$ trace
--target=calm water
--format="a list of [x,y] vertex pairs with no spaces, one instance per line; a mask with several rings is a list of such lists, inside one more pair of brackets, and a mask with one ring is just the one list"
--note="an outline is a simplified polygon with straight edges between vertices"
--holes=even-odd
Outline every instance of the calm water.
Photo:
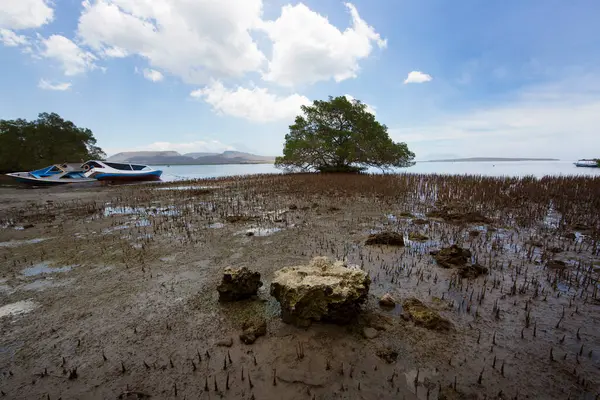
[[[416,173],[461,174],[473,174],[489,176],[523,176],[532,175],[538,177],[549,175],[577,175],[600,176],[600,168],[578,168],[573,165],[573,161],[516,161],[514,162],[444,162],[432,163],[424,162],[418,163],[412,167],[404,169],[398,169],[397,172]],[[154,166],[163,170],[163,181],[172,181],[201,178],[270,173],[281,173],[272,164],[256,164],[254,165],[201,165],[169,166]],[[372,169],[371,172],[378,173],[378,169]]]

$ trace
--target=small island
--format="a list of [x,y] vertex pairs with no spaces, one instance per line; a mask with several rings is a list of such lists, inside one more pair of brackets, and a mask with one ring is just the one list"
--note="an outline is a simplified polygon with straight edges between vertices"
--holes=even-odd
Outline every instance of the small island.
[[446,159],[439,159],[424,161],[422,162],[503,162],[526,161],[560,161],[559,159],[553,158],[518,158],[496,157],[472,157],[468,158]]

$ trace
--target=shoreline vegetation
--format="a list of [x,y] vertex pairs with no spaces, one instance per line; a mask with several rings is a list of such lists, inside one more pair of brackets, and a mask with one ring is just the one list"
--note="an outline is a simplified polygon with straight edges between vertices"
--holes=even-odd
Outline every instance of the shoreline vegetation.
[[[381,175],[357,174],[272,174],[141,185],[53,188],[28,191],[0,187],[0,317],[2,324],[0,367],[7,372],[0,389],[9,398],[196,398],[200,395],[235,399],[416,398],[460,399],[503,398],[593,398],[599,393],[600,339],[600,177],[562,176],[541,179],[423,174]],[[302,320],[303,329],[289,323],[295,316],[283,312],[286,276],[282,268],[302,268],[321,255],[338,262],[335,273],[368,276],[368,293],[360,292],[360,309],[341,325]],[[223,282],[242,266],[252,281],[241,301],[221,302]],[[345,272],[343,265],[356,266],[355,272]]]

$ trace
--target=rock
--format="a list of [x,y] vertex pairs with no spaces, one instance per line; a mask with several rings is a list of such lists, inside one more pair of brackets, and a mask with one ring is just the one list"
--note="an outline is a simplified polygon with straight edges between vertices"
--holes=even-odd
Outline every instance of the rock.
[[219,293],[219,301],[226,302],[236,301],[246,299],[256,295],[258,290],[262,285],[260,273],[252,271],[245,267],[235,269],[237,268],[226,267],[225,269],[221,284],[216,288]]
[[233,340],[230,336],[229,338],[223,339],[216,342],[216,346],[221,347],[231,347],[233,344]]
[[379,245],[400,246],[404,246],[404,239],[402,235],[396,232],[383,232],[375,234],[370,234],[365,244],[368,245]]
[[477,211],[465,212],[461,212],[457,211],[451,207],[445,206],[438,210],[434,210],[426,214],[428,217],[441,219],[448,222],[459,223],[489,223],[490,219],[486,217]]
[[225,218],[226,222],[231,223],[247,222],[254,221],[258,218],[254,216],[238,215],[230,215]]
[[289,210],[297,210],[298,208],[299,207],[295,204],[291,204],[289,207]]
[[395,307],[396,303],[392,296],[388,293],[387,293],[383,295],[379,301],[380,306],[384,307],[391,308]]
[[246,344],[252,344],[256,341],[258,337],[266,335],[266,320],[262,319],[258,321],[245,322],[242,327],[244,332],[239,336],[241,341]]
[[29,229],[34,228],[34,225],[32,224],[25,224],[24,226],[23,224],[23,229]]
[[558,253],[562,253],[564,250],[562,248],[558,247],[552,247],[547,250],[549,251],[556,254]]
[[527,244],[534,247],[543,247],[543,243],[541,241],[533,240],[529,240],[525,243]]
[[552,269],[564,269],[566,268],[566,264],[564,261],[558,260],[549,260],[547,263],[547,268]]
[[244,234],[249,237],[250,237],[255,235],[256,234],[252,231],[249,231]]
[[385,349],[381,349],[376,352],[376,355],[381,358],[389,364],[390,364],[394,363],[397,359],[398,357],[398,353],[394,350],[390,348],[383,348]]
[[400,215],[400,217],[407,218],[412,218],[415,216],[412,213],[408,212],[402,212],[398,215]]
[[428,329],[442,331],[447,331],[452,328],[452,324],[446,319],[440,316],[438,312],[424,305],[422,302],[415,298],[409,298],[403,302],[404,311],[409,315],[411,320],[418,326],[422,326]]
[[435,256],[434,257],[438,265],[444,268],[450,268],[464,265],[468,263],[471,257],[471,252],[467,249],[461,248],[456,245],[453,245],[447,248],[444,248],[439,251],[430,253]]
[[577,235],[573,232],[569,232],[565,234],[564,235],[564,236],[566,239],[573,240],[577,239]]
[[420,219],[415,219],[411,222],[414,224],[419,225],[425,225],[429,224],[429,221],[424,219]]
[[325,257],[316,257],[307,265],[283,268],[275,272],[270,288],[270,292],[280,303],[282,318],[284,322],[304,327],[309,326],[312,321],[320,321],[344,324],[353,320],[357,315],[362,304],[366,301],[370,283],[370,278],[366,272],[357,267],[349,267],[339,260],[335,262]]
[[367,327],[363,328],[363,336],[367,339],[372,339],[376,338],[379,334],[378,330],[375,329],[370,327]]
[[473,264],[471,265],[467,265],[460,267],[458,274],[461,278],[474,279],[484,274],[488,274],[488,269],[485,267],[478,264]]
[[472,230],[469,232],[469,236],[474,237],[476,237],[480,235],[480,231],[476,230]]
[[408,236],[409,240],[414,241],[427,241],[429,238],[425,235],[422,234],[418,232],[410,232]]

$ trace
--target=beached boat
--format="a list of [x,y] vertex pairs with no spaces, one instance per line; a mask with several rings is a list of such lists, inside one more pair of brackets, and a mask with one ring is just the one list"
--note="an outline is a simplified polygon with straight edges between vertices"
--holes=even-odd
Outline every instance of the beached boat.
[[575,166],[579,167],[598,168],[600,167],[600,164],[598,160],[594,159],[581,159],[574,163]]
[[118,163],[94,160],[89,160],[81,166],[86,172],[86,177],[95,179],[101,181],[142,181],[159,180],[162,174],[162,170],[156,170],[148,166],[139,164]]
[[96,180],[85,175],[86,171],[78,164],[56,164],[40,169],[28,172],[18,172],[5,174],[8,176],[19,182],[34,185],[60,185],[76,183],[86,183],[95,182]]

